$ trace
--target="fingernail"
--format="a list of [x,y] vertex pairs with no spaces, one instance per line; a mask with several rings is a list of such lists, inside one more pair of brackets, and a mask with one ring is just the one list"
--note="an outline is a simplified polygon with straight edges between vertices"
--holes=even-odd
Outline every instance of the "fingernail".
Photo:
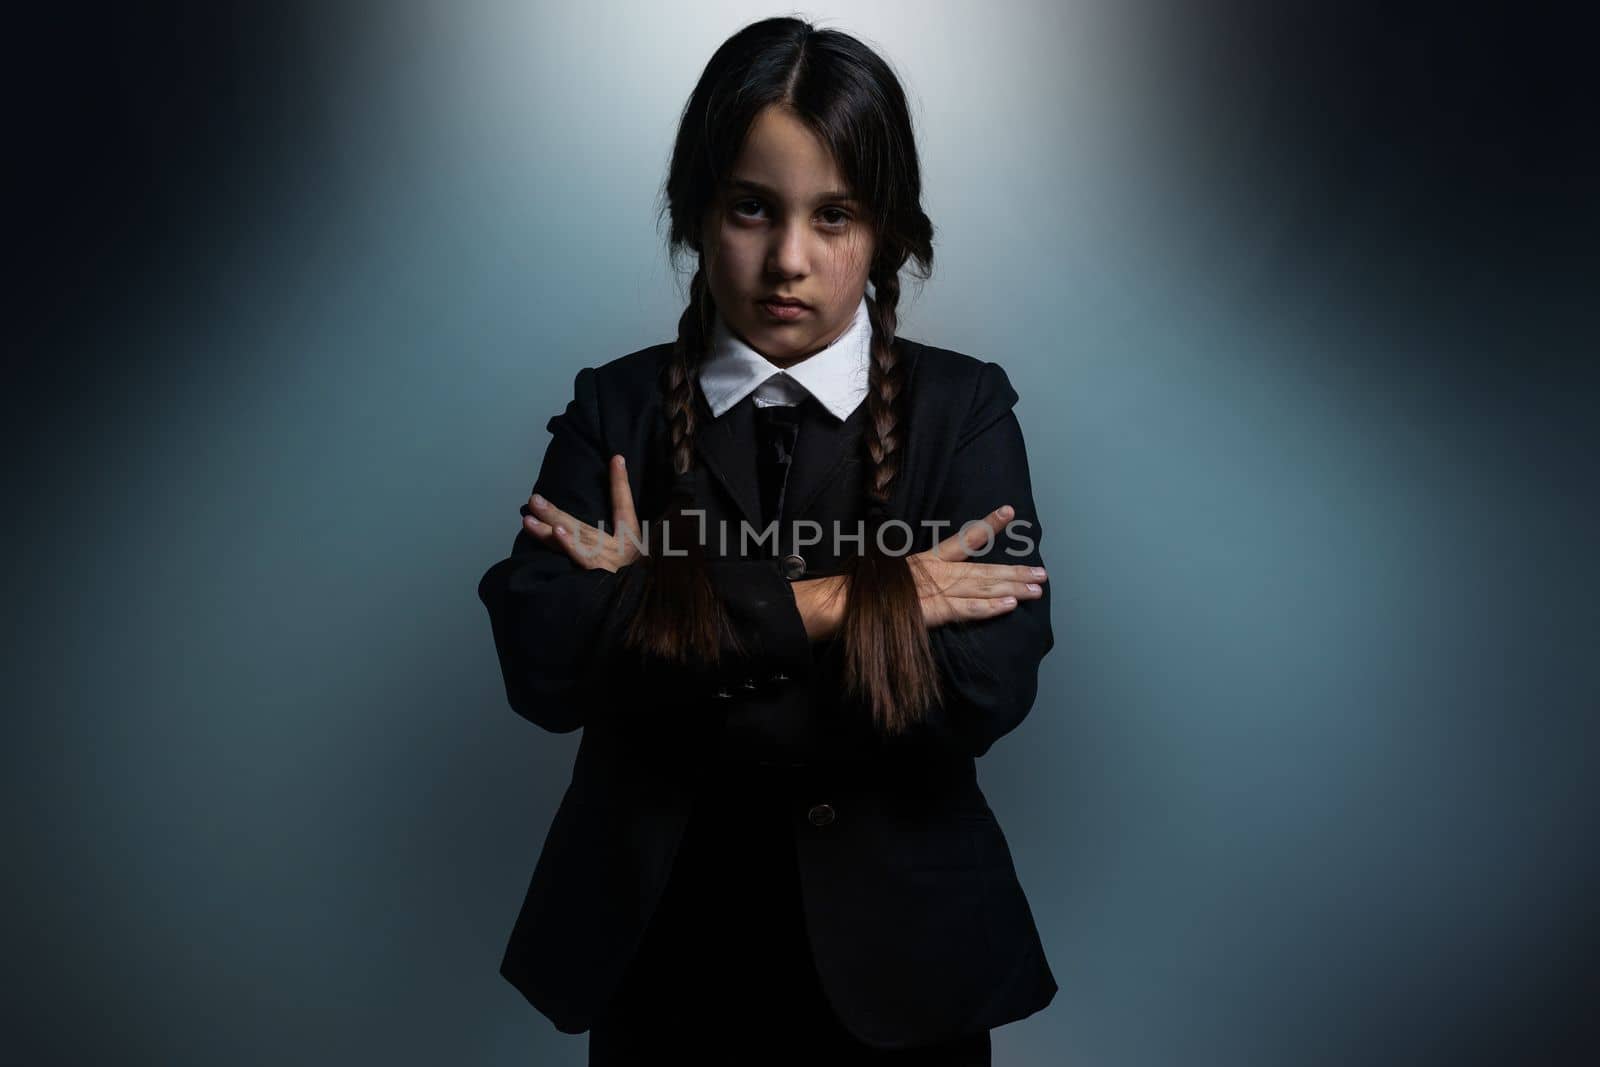
[[1041,593],[1041,588],[1038,584],[1028,583],[1024,586],[1030,593]]
[[544,507],[547,502],[543,497],[535,493],[532,497],[532,502],[535,507]]
[[1031,567],[1031,573],[1033,577],[1040,578],[1046,578],[1047,574],[1045,569],[1041,567]]
[[1006,596],[1002,598],[1002,603],[1007,606],[1015,605],[1017,602],[1016,598],[1012,596]]

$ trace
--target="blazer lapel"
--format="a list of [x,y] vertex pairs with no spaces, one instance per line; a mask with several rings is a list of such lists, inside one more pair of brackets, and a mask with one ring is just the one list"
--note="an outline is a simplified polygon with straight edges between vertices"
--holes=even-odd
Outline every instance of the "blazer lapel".
[[694,436],[694,448],[706,467],[723,487],[752,528],[759,528],[761,518],[753,399],[749,395],[715,419],[697,387],[694,393],[701,424]]
[[[805,516],[821,491],[837,478],[848,461],[867,462],[861,439],[869,424],[870,398],[864,398],[844,421],[837,420],[816,398],[807,398],[801,430],[796,443],[795,465],[785,492],[784,520],[788,522]],[[915,349],[897,337],[893,345],[897,358],[905,367],[905,393],[901,399],[908,422],[912,396],[909,392],[916,366]],[[906,477],[899,477],[894,495],[901,494]]]
[[865,398],[842,423],[818,401],[809,397],[802,403],[800,430],[795,443],[795,454],[785,490],[783,522],[788,523],[804,516],[821,490],[833,481],[858,448],[868,417],[868,403]]

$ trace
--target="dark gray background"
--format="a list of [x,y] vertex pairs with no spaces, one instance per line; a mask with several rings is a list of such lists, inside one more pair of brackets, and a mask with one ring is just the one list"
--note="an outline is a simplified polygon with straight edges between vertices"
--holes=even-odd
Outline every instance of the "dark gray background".
[[[1053,580],[1056,638],[1032,717],[980,762],[1062,986],[1050,1009],[995,1033],[996,1063],[1128,1067],[1582,1062],[1596,966],[1596,579],[1589,365],[1596,350],[1593,114],[1576,27],[1527,11],[1477,19],[1408,5],[898,5],[825,21],[881,46],[912,92],[937,243],[936,277],[904,304],[903,334],[1003,363],[1017,387]],[[542,734],[507,708],[475,582],[504,553],[575,370],[669,338],[684,294],[663,257],[653,213],[678,110],[711,49],[742,22],[773,12],[441,3],[165,7],[13,24],[8,68],[13,279],[5,411],[8,537],[6,1043],[25,1064],[582,1064],[584,1039],[560,1036],[495,973],[506,938],[578,740]]]

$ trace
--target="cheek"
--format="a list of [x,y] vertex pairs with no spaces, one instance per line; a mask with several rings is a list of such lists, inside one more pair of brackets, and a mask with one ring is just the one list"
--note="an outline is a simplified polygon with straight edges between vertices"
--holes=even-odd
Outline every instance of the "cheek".
[[725,226],[719,231],[716,241],[715,258],[718,272],[729,278],[741,278],[760,271],[764,253],[759,242],[746,233],[733,226]]
[[843,280],[852,283],[859,281],[863,283],[870,271],[872,259],[872,243],[870,239],[859,238],[854,240],[837,243],[833,246],[826,261],[831,272]]
[[852,252],[856,265],[856,273],[864,282],[870,271],[875,251],[874,243],[870,235],[865,235],[852,245]]

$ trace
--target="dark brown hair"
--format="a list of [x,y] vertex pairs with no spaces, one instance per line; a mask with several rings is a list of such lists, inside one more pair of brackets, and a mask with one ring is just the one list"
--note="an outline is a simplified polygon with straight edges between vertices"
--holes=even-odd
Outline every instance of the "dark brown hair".
[[701,263],[701,219],[731,168],[756,117],[766,106],[781,105],[816,133],[864,206],[874,234],[874,257],[869,271],[872,338],[868,393],[869,419],[862,440],[868,520],[863,552],[847,562],[849,592],[841,633],[846,691],[864,702],[882,733],[899,733],[940,699],[938,675],[908,557],[884,553],[876,536],[904,455],[906,370],[894,347],[901,269],[910,258],[924,280],[931,274],[933,226],[920,205],[920,170],[904,91],[888,64],[856,38],[793,18],[770,18],[746,26],[717,48],[684,108],[663,193],[672,256],[692,253],[696,266],[671,357],[664,365],[660,382],[675,484],[662,524],[672,545],[687,546],[688,554],[641,556],[643,595],[627,634],[630,646],[676,663],[717,663],[724,637],[739,646],[706,571],[703,549],[688,520],[699,482],[693,446],[700,409],[696,406],[697,368],[708,347],[716,311]]

